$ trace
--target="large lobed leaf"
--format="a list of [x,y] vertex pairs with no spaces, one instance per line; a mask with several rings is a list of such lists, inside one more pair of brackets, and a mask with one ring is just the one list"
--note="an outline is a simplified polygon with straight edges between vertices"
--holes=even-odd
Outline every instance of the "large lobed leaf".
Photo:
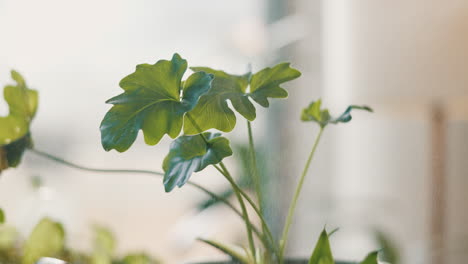
[[170,151],[164,160],[163,167],[165,173],[163,182],[167,193],[175,188],[175,186],[182,187],[189,179],[192,173],[200,171],[207,167],[207,166],[219,163],[224,158],[232,155],[232,151],[229,145],[229,140],[223,137],[218,133],[205,132],[205,133],[193,136],[182,136],[176,139],[171,145]]
[[249,73],[242,75],[232,75],[222,71],[204,67],[191,67],[196,72],[206,72],[214,75],[211,91],[201,97],[199,102],[194,109],[189,112],[190,116],[185,117],[184,133],[188,135],[198,134],[203,131],[213,128],[226,132],[232,131],[236,123],[236,118],[235,114],[228,104],[229,100],[234,109],[245,118],[250,121],[256,119],[256,109],[249,98],[251,98],[263,107],[269,107],[269,98],[285,98],[289,95],[286,90],[280,86],[286,82],[298,78],[301,74],[298,70],[291,68],[289,63],[281,63],[271,68],[266,68],[254,74]]
[[320,99],[316,101],[309,104],[309,106],[303,109],[301,115],[301,120],[306,122],[308,121],[312,121],[317,123],[323,128],[329,124],[333,124],[344,123],[348,122],[352,119],[351,112],[353,109],[360,110],[364,110],[370,112],[374,112],[371,108],[367,106],[360,106],[354,105],[348,106],[346,110],[338,117],[334,118],[330,115],[328,109],[321,109],[321,101]]
[[125,92],[106,101],[114,105],[106,114],[100,126],[102,145],[106,151],[114,149],[120,152],[126,151],[134,142],[140,129],[143,131],[145,142],[150,145],[156,145],[166,133],[173,138],[179,135],[183,125],[184,114],[194,108],[198,101],[199,97],[210,89],[213,76],[207,73],[201,72],[192,74],[184,83],[182,78],[187,68],[187,61],[181,58],[178,54],[174,54],[170,61],[162,60],[153,65],[143,64],[137,66],[135,72],[121,80],[120,86]]
[[23,153],[26,148],[31,146],[32,143],[29,132],[30,128],[30,124],[36,113],[38,105],[38,95],[37,91],[28,88],[24,79],[19,73],[13,70],[11,74],[12,79],[16,82],[16,85],[6,85],[3,91],[5,100],[9,107],[9,116],[0,117],[0,172],[10,167],[16,167],[20,162]]

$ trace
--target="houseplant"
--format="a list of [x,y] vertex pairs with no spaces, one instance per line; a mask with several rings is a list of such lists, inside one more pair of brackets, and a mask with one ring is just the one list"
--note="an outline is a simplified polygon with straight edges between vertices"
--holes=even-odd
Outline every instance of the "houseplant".
[[[285,254],[289,231],[297,202],[312,159],[324,130],[330,124],[345,123],[351,120],[351,110],[356,109],[371,111],[369,107],[352,105],[336,118],[331,117],[327,109],[322,109],[320,100],[313,102],[302,111],[301,120],[305,122],[316,122],[320,129],[300,178],[290,206],[283,232],[279,242],[275,240],[263,214],[262,201],[262,186],[258,174],[251,122],[256,119],[256,110],[253,101],[263,107],[269,107],[269,98],[286,98],[288,93],[281,85],[298,77],[302,74],[287,63],[281,63],[273,67],[242,75],[235,75],[205,67],[192,67],[193,74],[183,81],[183,76],[187,69],[187,61],[175,53],[171,60],[161,60],[153,65],[143,64],[137,66],[135,72],[122,79],[120,85],[124,92],[106,101],[113,105],[104,118],[100,126],[102,146],[108,151],[114,149],[122,153],[130,148],[137,137],[139,130],[143,131],[145,142],[149,145],[156,145],[165,134],[175,139],[163,163],[163,172],[140,170],[97,169],[80,166],[43,152],[33,149],[29,129],[29,124],[33,117],[37,106],[37,94],[28,88],[18,73],[12,71],[12,77],[17,83],[14,90],[18,92],[18,102],[11,100],[5,91],[5,97],[10,107],[10,115],[0,120],[9,128],[8,133],[0,131],[0,160],[3,160],[1,170],[18,164],[22,153],[27,149],[39,155],[78,169],[107,173],[137,173],[163,176],[164,189],[169,192],[175,188],[190,185],[206,193],[225,204],[243,219],[248,240],[248,248],[243,249],[207,239],[199,240],[221,250],[231,256],[236,263],[252,264],[269,263],[301,263],[287,260]],[[224,132],[231,132],[236,124],[236,116],[233,110],[238,112],[246,121],[248,133],[252,173],[248,176],[253,180],[256,197],[252,199],[237,183],[222,159],[232,155],[229,140],[213,130]],[[192,174],[212,165],[230,184],[240,206],[240,211],[228,200],[189,180]],[[323,264],[334,263],[328,239],[329,233],[323,230],[308,262],[310,264]],[[377,252],[372,252],[360,263],[367,264],[377,263]],[[260,226],[255,226],[247,209],[249,205],[260,221]],[[18,115],[16,108],[27,109]],[[16,127],[23,128],[17,133]],[[228,104],[228,100],[232,105],[233,109]]]

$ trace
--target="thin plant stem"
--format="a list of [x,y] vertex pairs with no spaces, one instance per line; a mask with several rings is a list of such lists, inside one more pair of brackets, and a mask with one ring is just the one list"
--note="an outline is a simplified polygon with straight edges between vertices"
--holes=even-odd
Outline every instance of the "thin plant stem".
[[309,156],[304,168],[290,205],[284,228],[280,242],[280,263],[283,263],[284,259],[284,251],[287,243],[288,235],[294,213],[297,203],[300,194],[303,186],[304,181],[306,176],[313,157],[316,150],[322,134],[324,129],[325,128],[321,127],[313,145],[312,149]]
[[[246,209],[244,201],[241,194],[239,193],[239,189],[235,182],[228,172],[222,161],[219,163],[226,172],[226,175],[223,174],[225,177],[230,183],[232,187],[238,201],[241,207],[241,209],[244,221],[246,225],[247,234],[249,243],[249,247],[251,251],[254,256],[256,254],[255,245],[253,238],[252,231],[252,225],[249,218],[248,213]],[[195,127],[198,131],[205,142],[207,145],[208,141],[203,132],[191,115],[188,112],[186,115],[187,117]]]
[[253,137],[251,122],[247,120],[248,133],[249,141],[249,147],[251,163],[251,175],[255,185],[258,203],[260,211],[263,215],[263,205],[262,201],[263,197],[260,182],[261,182],[260,177],[258,171],[256,156],[256,154]]
[[[265,234],[268,238],[272,246],[269,247],[278,258],[279,256],[279,251],[276,247],[272,233],[265,219],[257,206],[247,193],[246,193],[236,184],[237,188],[242,196],[246,199],[250,206],[251,206],[258,216],[260,220],[265,227],[265,229],[263,230]],[[214,166],[220,173],[226,177],[226,172],[218,166],[214,165]],[[226,168],[225,165],[224,168]]]
[[238,200],[241,207],[242,213],[244,216],[245,222],[246,224],[249,243],[250,251],[251,249],[252,254],[256,255],[255,245],[252,234],[251,225],[246,208],[244,201],[240,192],[240,188],[237,185],[232,177],[227,170],[223,162],[219,162],[222,169],[225,173],[223,174],[228,181],[231,185]]
[[[134,174],[132,173],[140,174],[144,174],[162,177],[165,173],[155,171],[145,170],[123,169],[108,169],[92,168],[83,166],[70,162],[58,157],[44,152],[36,149],[30,148],[29,151],[37,155],[48,159],[69,167],[80,170],[84,171],[102,173],[117,173]],[[187,184],[207,194],[215,199],[220,201],[230,208],[232,211],[243,219],[244,219],[242,213],[236,208],[227,200],[225,198],[221,197],[200,185],[194,182],[188,181]],[[259,239],[262,239],[261,233],[255,226],[251,225],[253,231]]]
[[[256,153],[253,135],[251,121],[247,120],[248,135],[249,141],[249,148],[251,164],[251,176],[255,185],[255,187],[257,198],[259,210],[259,216],[260,214],[262,219],[264,215],[263,193],[262,191],[261,180],[260,175],[258,169]],[[262,231],[265,233],[269,232],[270,239],[273,240],[271,233],[265,221],[262,221]]]

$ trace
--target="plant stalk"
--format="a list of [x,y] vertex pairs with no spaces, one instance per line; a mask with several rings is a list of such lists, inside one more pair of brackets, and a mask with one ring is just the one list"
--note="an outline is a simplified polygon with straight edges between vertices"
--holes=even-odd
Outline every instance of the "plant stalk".
[[246,225],[248,237],[249,245],[251,251],[254,255],[256,254],[255,245],[252,234],[251,226],[250,222],[244,201],[240,192],[240,188],[237,185],[232,177],[227,170],[223,162],[220,162],[220,165],[224,173],[222,173],[231,185],[238,200],[241,207],[241,210],[244,217],[244,221]]
[[[249,218],[248,213],[246,209],[244,201],[241,194],[239,192],[240,188],[237,185],[232,177],[229,173],[223,162],[221,160],[220,164],[225,173],[222,173],[229,182],[231,185],[240,205],[244,221],[246,225],[247,234],[249,243],[249,247],[251,251],[254,256],[256,254],[255,245],[252,234],[252,225]],[[186,115],[187,117],[192,123],[198,131],[205,142],[207,144],[208,144],[208,140],[207,139],[203,134],[203,132],[191,115],[188,112]]]
[[325,128],[321,127],[313,145],[312,149],[309,156],[304,168],[290,205],[284,228],[279,247],[280,247],[280,263],[284,263],[284,251],[286,247],[288,236],[289,231],[294,213],[300,193],[301,193],[302,187],[310,165],[324,129]]
[[[48,159],[69,167],[80,170],[84,171],[102,173],[126,173],[130,174],[132,173],[153,175],[162,177],[165,173],[155,171],[145,170],[123,169],[109,169],[91,168],[79,165],[76,164],[55,156],[33,148],[29,148],[28,150],[33,153],[44,158]],[[188,181],[187,184],[200,190],[204,192],[215,199],[219,200],[229,207],[230,209],[244,220],[243,214],[236,208],[227,200],[210,191],[202,186],[194,182]],[[254,232],[258,238],[265,242],[259,230],[249,222],[249,224]]]
[[248,133],[249,139],[249,147],[251,163],[251,175],[255,185],[258,203],[260,211],[263,215],[264,210],[263,209],[263,197],[260,183],[261,181],[260,176],[258,172],[257,162],[256,155],[251,124],[251,122],[247,120]]
[[[273,236],[265,219],[261,213],[259,209],[253,200],[236,184],[237,188],[242,196],[243,196],[254,210],[258,216],[260,220],[265,227],[264,232],[265,236],[267,236],[269,241],[271,244],[270,248],[277,257],[279,258],[279,251],[276,247],[276,244],[274,240]],[[214,166],[220,173],[226,177],[225,173],[222,169],[215,165]],[[265,247],[267,247],[266,244]]]

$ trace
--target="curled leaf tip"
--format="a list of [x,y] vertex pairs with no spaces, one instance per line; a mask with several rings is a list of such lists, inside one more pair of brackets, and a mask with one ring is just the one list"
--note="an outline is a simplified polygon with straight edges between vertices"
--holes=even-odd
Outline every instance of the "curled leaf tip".
[[306,122],[311,121],[318,123],[323,129],[327,125],[331,123],[332,124],[344,123],[348,122],[352,120],[351,111],[354,109],[358,110],[362,110],[370,112],[373,112],[373,109],[367,106],[352,105],[348,106],[344,112],[339,116],[335,118],[331,117],[329,113],[328,109],[322,109],[321,106],[322,101],[319,99],[316,101],[311,103],[308,107],[304,108],[301,114],[301,120]]

